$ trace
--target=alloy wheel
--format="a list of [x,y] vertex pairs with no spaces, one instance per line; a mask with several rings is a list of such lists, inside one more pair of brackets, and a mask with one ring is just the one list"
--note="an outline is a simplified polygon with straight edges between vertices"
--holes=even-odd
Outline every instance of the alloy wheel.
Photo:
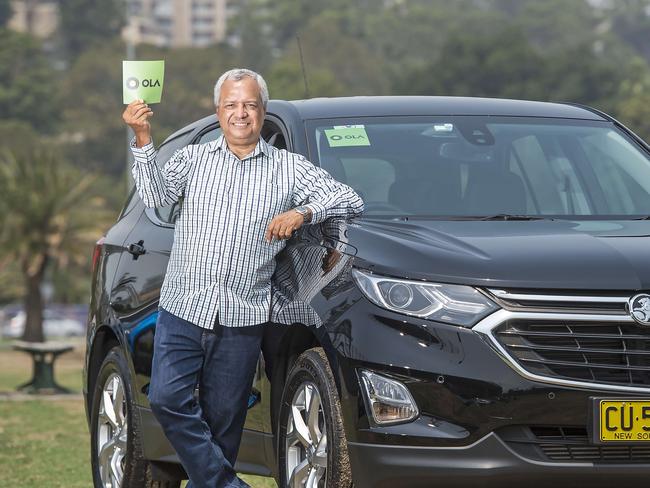
[[122,484],[127,443],[128,424],[126,399],[123,381],[118,374],[112,373],[107,379],[102,389],[99,410],[97,430],[97,447],[99,471],[104,488],[120,488]]
[[320,394],[316,385],[310,382],[303,382],[294,394],[287,422],[286,447],[286,467],[289,488],[317,488],[325,486],[328,459],[327,448],[327,428]]

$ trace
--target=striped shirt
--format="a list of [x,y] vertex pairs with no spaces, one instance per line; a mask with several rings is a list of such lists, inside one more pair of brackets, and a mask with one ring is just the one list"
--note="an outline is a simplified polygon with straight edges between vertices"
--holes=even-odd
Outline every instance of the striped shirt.
[[273,147],[261,139],[252,153],[241,160],[229,150],[225,138],[221,137],[215,141],[199,145],[189,145],[175,152],[162,169],[155,163],[156,152],[152,142],[138,149],[134,139],[131,144],[134,160],[132,171],[138,193],[147,207],[169,206],[183,196],[182,208],[175,225],[174,238],[170,258],[161,291],[160,306],[169,312],[201,327],[212,329],[218,312],[220,324],[235,327],[256,325],[269,321],[271,316],[271,277],[275,268],[275,256],[286,246],[286,240],[273,240],[270,244],[264,238],[269,223],[276,215],[303,204],[312,210],[312,225],[331,217],[349,218],[362,213],[364,205],[362,199],[348,186],[333,179],[330,174],[306,160],[303,156]]

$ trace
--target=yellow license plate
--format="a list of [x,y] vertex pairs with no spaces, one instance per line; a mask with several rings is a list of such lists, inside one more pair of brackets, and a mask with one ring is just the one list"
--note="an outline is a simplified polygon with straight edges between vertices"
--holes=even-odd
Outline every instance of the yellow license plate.
[[604,443],[615,442],[650,442],[650,400],[599,400],[599,440]]

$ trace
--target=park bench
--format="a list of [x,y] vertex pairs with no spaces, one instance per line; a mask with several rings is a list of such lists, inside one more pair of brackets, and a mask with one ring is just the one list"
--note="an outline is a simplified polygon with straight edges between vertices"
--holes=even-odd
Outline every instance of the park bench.
[[70,344],[57,342],[36,342],[14,341],[12,348],[16,350],[26,352],[32,356],[33,364],[33,371],[32,380],[17,387],[17,390],[28,393],[71,393],[70,390],[56,383],[54,376],[54,364],[57,357],[74,349],[74,346]]

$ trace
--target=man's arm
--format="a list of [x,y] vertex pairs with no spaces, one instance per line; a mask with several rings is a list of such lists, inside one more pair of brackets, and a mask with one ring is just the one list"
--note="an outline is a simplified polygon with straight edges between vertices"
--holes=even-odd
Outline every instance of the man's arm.
[[156,162],[156,151],[152,142],[137,148],[137,141],[131,140],[131,149],[134,156],[134,163],[132,167],[132,173],[137,190],[144,203],[148,207],[159,207],[169,205],[177,201],[184,191],[189,171],[189,162],[186,148],[177,150],[161,170]]
[[178,200],[183,193],[187,179],[189,168],[187,152],[183,149],[176,151],[161,171],[156,162],[156,152],[150,134],[150,124],[148,120],[153,114],[150,108],[141,100],[136,100],[128,105],[123,113],[123,120],[134,130],[135,136],[130,145],[134,158],[132,172],[138,193],[147,207],[157,207],[171,204]]
[[326,171],[314,165],[305,159],[301,157],[296,159],[296,180],[294,188],[293,201],[294,206],[304,206],[311,210],[312,215],[308,223],[319,223],[330,217],[339,217],[346,218],[360,215],[364,209],[364,203],[360,196],[349,186],[336,180]]
[[[273,238],[282,239],[287,239],[291,237],[293,231],[305,224],[319,223],[330,217],[339,217],[346,218],[360,215],[365,207],[363,201],[357,193],[349,186],[335,180],[324,170],[315,166],[301,156],[296,155],[296,179],[292,199],[293,209],[275,216],[270,222],[264,238],[270,243]],[[302,207],[307,209],[304,215],[295,208]]]

